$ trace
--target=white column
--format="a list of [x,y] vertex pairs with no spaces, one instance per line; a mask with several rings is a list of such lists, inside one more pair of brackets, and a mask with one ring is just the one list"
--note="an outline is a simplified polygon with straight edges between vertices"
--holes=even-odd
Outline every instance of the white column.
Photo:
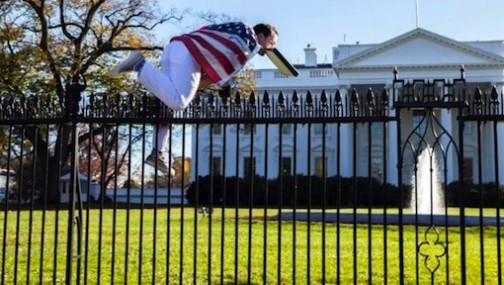
[[[392,184],[398,186],[398,171],[397,167],[398,163],[398,153],[399,147],[397,141],[397,136],[398,132],[397,126],[397,122],[393,121],[388,123],[387,135],[388,143],[386,155],[387,159],[387,182]],[[393,85],[389,84],[385,87],[389,95],[389,117],[396,117],[396,111],[393,107],[393,93],[392,86]]]
[[482,181],[485,182],[495,181],[495,159],[494,136],[494,126],[493,122],[488,122],[483,125],[482,136],[482,155],[483,157],[479,160],[483,163],[482,166]]
[[[461,160],[457,165],[457,153],[455,150],[454,146],[450,144],[450,140],[448,136],[444,135],[441,139],[441,143],[444,148],[444,150],[448,152],[446,158],[447,156],[447,179],[446,183],[449,183],[453,181],[458,179],[458,167],[462,167],[463,163]],[[458,128],[454,130],[453,126],[454,122],[453,117],[453,111],[446,109],[441,109],[440,113],[441,121],[442,125],[452,137],[457,146],[459,142],[458,135]],[[450,145],[450,147],[447,151],[447,147]]]
[[[497,124],[497,144],[499,148],[497,151],[499,172],[498,174],[499,176],[499,181],[501,185],[504,184],[504,150],[501,146],[503,145],[504,141],[504,123],[502,122],[501,122]],[[501,82],[502,83],[495,84],[499,95],[499,100],[501,99],[501,95],[503,92],[503,83]],[[500,100],[500,105],[504,104],[504,102]]]
[[[352,176],[353,172],[352,171],[354,162],[352,156],[354,144],[352,134],[352,124],[348,123],[349,124],[342,124],[341,127],[341,151],[340,149],[341,158],[339,167],[341,168],[341,175],[344,177],[348,177]],[[349,86],[345,85],[341,85],[339,89],[342,100],[343,106],[343,116],[349,116],[346,112],[347,108],[347,104],[349,100],[348,95],[348,90]]]
[[238,159],[236,156],[236,147],[237,149],[236,140],[236,136],[237,128],[236,124],[230,124],[226,126],[226,148],[224,151],[226,154],[226,158],[225,173],[226,177],[236,177],[236,160]]
[[[502,147],[499,147],[498,152],[498,163],[499,171],[498,175],[500,184],[503,185],[504,183],[504,150]],[[504,123],[498,123],[497,128],[497,142],[499,146],[501,146],[504,142]]]

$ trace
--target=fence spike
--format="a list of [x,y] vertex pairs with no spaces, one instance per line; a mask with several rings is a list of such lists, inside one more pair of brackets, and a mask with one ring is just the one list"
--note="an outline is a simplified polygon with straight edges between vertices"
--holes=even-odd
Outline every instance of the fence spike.
[[327,95],[325,90],[322,90],[321,97],[320,96],[321,104],[322,106],[326,106],[327,104]]
[[241,96],[239,92],[237,91],[235,94],[235,98],[234,102],[236,107],[239,108],[241,108]]
[[368,105],[371,104],[373,104],[374,106],[375,96],[374,92],[371,87],[368,90],[366,98]]
[[293,92],[292,99],[292,105],[294,109],[297,109],[298,108],[300,104],[299,103],[299,97],[296,90]]
[[313,104],[313,97],[310,91],[308,89],[306,97],[306,103],[308,106],[312,106]]
[[255,91],[251,91],[250,95],[249,96],[249,105],[251,106],[255,106],[256,104],[256,96],[254,92]]
[[498,98],[498,93],[495,85],[492,86],[491,97],[492,101],[496,101]]
[[278,104],[280,106],[281,104],[282,108],[285,102],[285,100],[284,95],[282,91],[280,91],[278,100]]
[[352,89],[351,98],[351,104],[353,105],[357,104],[357,106],[360,102],[359,94],[358,93],[356,89],[354,88]]
[[269,96],[268,91],[265,91],[263,94],[263,98],[262,102],[263,100],[262,104],[263,102],[263,107],[267,107],[265,106],[269,107],[270,103],[270,99]]

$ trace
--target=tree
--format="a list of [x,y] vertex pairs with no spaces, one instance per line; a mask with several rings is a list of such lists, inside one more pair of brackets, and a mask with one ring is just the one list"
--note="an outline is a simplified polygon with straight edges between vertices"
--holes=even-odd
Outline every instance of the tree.
[[[145,50],[158,50],[162,48],[152,43],[152,31],[158,25],[167,22],[180,20],[181,14],[174,9],[166,14],[160,13],[155,0],[92,0],[88,1],[72,0],[12,0],[0,2],[0,44],[2,48],[0,52],[0,95],[3,100],[15,96],[26,98],[37,96],[61,106],[66,102],[71,102],[70,94],[72,85],[87,81],[88,92],[107,90],[111,95],[120,91],[133,92],[139,90],[139,86],[134,81],[112,76],[108,73],[108,67],[113,65],[117,60],[113,53],[136,49]],[[57,169],[60,161],[64,163],[63,167],[67,169],[71,150],[71,126],[31,126],[24,129],[25,139],[33,144],[30,150],[35,153],[41,165],[48,165],[49,169]],[[48,179],[48,201],[57,201],[58,171],[50,171]],[[79,143],[89,140],[90,132],[80,134]],[[93,137],[104,133],[107,128],[103,127],[93,131]]]
[[190,185],[190,176],[191,162],[191,158],[185,157],[187,158],[181,157],[175,157],[173,160],[173,164],[172,164],[175,171],[175,175],[172,179],[172,184],[176,187],[184,188]]

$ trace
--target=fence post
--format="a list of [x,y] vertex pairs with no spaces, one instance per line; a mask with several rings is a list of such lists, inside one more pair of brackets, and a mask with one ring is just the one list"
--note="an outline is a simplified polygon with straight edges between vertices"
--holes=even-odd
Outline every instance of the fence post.
[[[70,180],[71,184],[69,194],[68,217],[67,244],[66,269],[65,284],[80,284],[80,279],[82,232],[82,210],[81,193],[79,177],[78,164],[79,160],[78,155],[78,143],[79,133],[77,127],[79,112],[79,103],[81,99],[81,92],[85,90],[86,85],[78,82],[72,82],[67,88],[65,104],[65,117],[69,120],[69,124],[72,129],[71,165]],[[73,249],[74,223],[77,227],[77,255],[73,255]],[[72,263],[74,259],[78,259],[76,283],[72,283],[73,267]],[[76,201],[78,205],[78,212],[76,216],[76,212]]]

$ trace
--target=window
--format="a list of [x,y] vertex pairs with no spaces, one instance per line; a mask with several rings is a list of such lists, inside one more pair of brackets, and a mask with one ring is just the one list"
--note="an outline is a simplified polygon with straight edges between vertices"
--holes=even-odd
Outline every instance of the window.
[[382,137],[383,131],[383,124],[379,123],[371,123],[371,133],[372,137]]
[[288,76],[281,73],[282,72],[276,71],[275,70],[274,77],[274,78],[278,79],[279,78],[287,78]]
[[262,77],[262,71],[255,71],[255,78],[257,79],[261,79]]
[[221,157],[212,157],[211,168],[213,176],[214,175],[221,175],[222,171],[221,170]]
[[333,71],[331,70],[311,70],[310,73],[310,77],[312,78],[329,77],[333,75]]
[[416,127],[419,126],[418,129],[416,129],[416,132],[422,136],[425,133],[427,124],[426,119],[426,111],[424,110],[413,110],[413,129],[418,128]]
[[255,175],[256,163],[256,159],[255,157],[251,159],[250,157],[245,157],[244,160],[244,175],[245,177],[249,177],[253,175]]
[[292,175],[292,161],[291,157],[282,157],[282,165],[281,167],[283,176],[284,175]]
[[464,176],[463,178],[464,182],[469,183],[473,183],[473,159],[471,158],[464,158],[463,161],[463,170]]
[[283,124],[282,127],[282,135],[291,135],[292,131],[292,124]]
[[244,127],[244,134],[251,134],[253,132],[255,135],[256,131],[256,126],[252,124],[245,124]]
[[319,123],[320,124],[314,124],[313,127],[315,136],[316,135],[322,135],[324,131],[324,129],[325,129],[326,134],[327,132],[327,128],[324,128],[324,127],[324,125]]
[[381,157],[373,157],[371,160],[372,165],[371,166],[371,171],[372,171],[371,175],[379,181],[383,181],[383,173],[382,169],[383,165],[383,158]]
[[220,124],[213,124],[212,133],[214,135],[221,135],[222,133],[222,125]]
[[327,158],[317,157],[315,157],[315,175],[319,177],[323,177],[325,173],[326,177],[327,175]]
[[464,125],[464,129],[463,133],[468,136],[473,135],[473,131],[475,123],[473,122],[465,122]]

